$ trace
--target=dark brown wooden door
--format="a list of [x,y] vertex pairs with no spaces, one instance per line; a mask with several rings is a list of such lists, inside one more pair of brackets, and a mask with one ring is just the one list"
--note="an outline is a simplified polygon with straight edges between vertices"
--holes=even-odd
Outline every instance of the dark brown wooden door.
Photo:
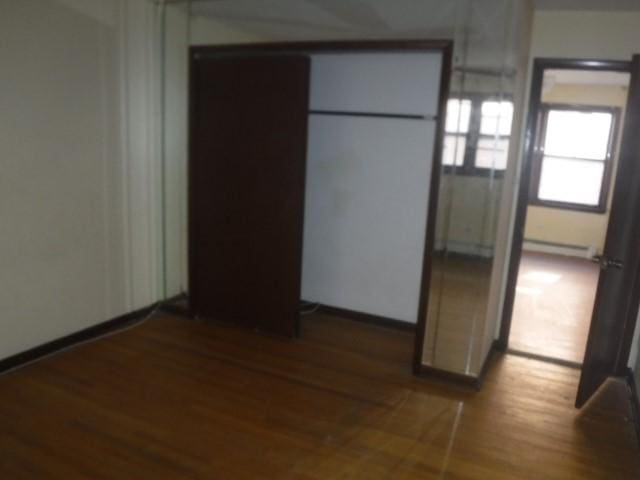
[[191,65],[191,100],[189,196],[190,306],[193,315],[229,321],[273,333],[292,336],[297,332],[300,290],[310,61],[302,56],[195,57]]
[[589,335],[576,402],[576,407],[581,407],[610,375],[620,374],[627,360],[623,354],[628,351],[628,342],[631,337],[637,313],[638,295],[637,275],[640,264],[640,88],[640,56],[634,55],[631,67],[631,78],[614,195],[601,266],[601,271]]

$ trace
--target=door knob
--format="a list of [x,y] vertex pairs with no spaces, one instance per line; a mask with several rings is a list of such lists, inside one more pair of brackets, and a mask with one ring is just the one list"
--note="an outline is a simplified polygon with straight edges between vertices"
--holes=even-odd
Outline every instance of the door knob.
[[607,257],[603,255],[596,255],[591,258],[592,262],[599,264],[601,269],[604,270],[611,268],[621,269],[623,267],[623,263],[621,260],[613,259]]

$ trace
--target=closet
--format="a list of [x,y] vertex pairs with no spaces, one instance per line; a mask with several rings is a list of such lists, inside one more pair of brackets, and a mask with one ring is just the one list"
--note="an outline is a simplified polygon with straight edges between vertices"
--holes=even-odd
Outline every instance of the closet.
[[309,59],[305,57],[237,57],[209,58],[195,62],[192,71],[192,113],[190,183],[190,302],[194,315],[227,320],[275,333],[293,335],[297,326],[301,260],[309,72]]
[[197,47],[192,49],[189,198],[190,302],[193,315],[229,321],[289,337],[296,334],[300,299],[345,311],[416,324],[420,307],[425,308],[422,283],[433,237],[429,214],[432,204],[440,133],[450,54],[449,42],[368,42],[357,44],[317,43],[230,47]]

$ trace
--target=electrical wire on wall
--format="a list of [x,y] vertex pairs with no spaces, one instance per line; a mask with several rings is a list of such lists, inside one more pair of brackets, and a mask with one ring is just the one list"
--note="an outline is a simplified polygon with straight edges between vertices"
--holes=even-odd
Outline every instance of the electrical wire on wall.
[[314,302],[312,302],[300,301],[299,310],[300,315],[309,315],[314,313],[318,311],[320,307],[320,303]]
[[32,360],[22,363],[12,368],[0,371],[0,376],[5,375],[41,361],[64,353],[90,343],[105,339],[115,335],[120,334],[139,326],[151,319],[158,313],[163,313],[171,300],[168,301],[158,302],[152,306],[146,315],[131,319],[125,322],[123,326],[114,329],[102,334],[94,336],[85,340],[75,342],[65,347],[37,357]]

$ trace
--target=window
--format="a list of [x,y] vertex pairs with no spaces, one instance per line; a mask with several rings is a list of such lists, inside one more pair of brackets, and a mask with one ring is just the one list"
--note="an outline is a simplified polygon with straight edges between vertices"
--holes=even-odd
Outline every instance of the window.
[[509,143],[513,113],[513,103],[509,101],[498,101],[484,95],[475,95],[469,98],[458,99],[453,98],[448,101],[445,128],[445,134],[442,163],[449,170],[456,169],[456,173],[470,175],[488,175],[493,171],[500,175],[506,168]]
[[536,142],[536,148],[533,167],[531,203],[551,207],[592,211],[601,213],[605,211],[608,192],[616,125],[619,111],[613,108],[565,106],[565,105],[542,105],[541,127]]
[[506,169],[507,163],[509,140],[513,115],[513,103],[505,101],[501,102],[495,101],[483,101],[481,105],[480,135],[478,141],[474,164],[475,168],[480,168],[502,170]]
[[458,167],[463,166],[466,147],[466,139],[469,129],[472,102],[469,100],[449,99],[447,105],[447,112],[445,126],[445,133],[443,156],[443,165],[456,166]]

